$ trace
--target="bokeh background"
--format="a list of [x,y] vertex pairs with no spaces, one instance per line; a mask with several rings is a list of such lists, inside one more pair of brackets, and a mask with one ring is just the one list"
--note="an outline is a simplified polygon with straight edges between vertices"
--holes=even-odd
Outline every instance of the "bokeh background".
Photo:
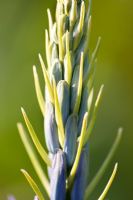
[[[46,10],[48,6],[54,15],[55,0],[0,0],[0,200],[6,200],[7,194],[14,194],[18,200],[29,199],[33,199],[33,193],[31,189],[20,172],[20,168],[24,168],[28,170],[36,180],[37,179],[24,148],[20,140],[16,126],[16,121],[22,121],[20,110],[20,106],[24,106],[29,115],[31,120],[38,131],[39,136],[43,141],[43,119],[37,103],[34,88],[32,70],[32,65],[37,64],[43,88],[43,80],[38,60],[38,53],[41,52],[45,57],[45,37],[44,32],[47,25],[48,27]],[[94,46],[99,34],[102,38],[102,42],[98,58],[95,87],[97,93],[100,84],[105,83],[104,95],[91,141],[90,166],[91,178],[100,166],[108,151],[116,135],[117,129],[120,125],[124,127],[124,133],[121,144],[113,160],[96,190],[91,199],[96,199],[102,190],[109,177],[115,162],[119,161],[119,169],[117,177],[108,195],[108,199],[119,200],[129,200],[133,199],[133,118],[133,108],[132,104],[133,100],[133,0],[93,0],[93,22],[92,31],[91,50]]]

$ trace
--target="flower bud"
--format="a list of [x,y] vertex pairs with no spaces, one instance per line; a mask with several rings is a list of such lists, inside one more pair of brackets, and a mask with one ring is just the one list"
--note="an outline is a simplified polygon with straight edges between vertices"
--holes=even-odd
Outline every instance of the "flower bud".
[[53,65],[55,61],[56,58],[57,60],[59,56],[58,53],[58,48],[56,44],[54,43],[53,42],[52,47],[51,60],[51,65]]
[[55,60],[54,61],[54,62],[50,70],[50,77],[52,82],[53,77],[53,75],[56,82],[56,85],[62,78],[62,66],[59,60],[57,59]]
[[59,102],[62,115],[63,123],[65,127],[65,124],[67,120],[69,113],[70,100],[70,96],[69,87],[66,81],[62,80],[58,83],[57,87],[57,91]]
[[78,168],[76,174],[74,181],[72,190],[71,195],[71,200],[83,200],[84,198],[85,189],[86,189],[88,174],[87,176],[88,172],[88,161],[86,151],[83,149],[80,159]]
[[54,157],[54,159],[52,165],[52,170],[51,183],[50,181],[51,187],[51,195],[50,199],[53,200],[65,200],[66,198],[66,161],[65,154],[62,150],[58,150]]
[[77,145],[77,136],[78,132],[77,121],[77,116],[73,114],[71,115],[70,116],[67,121],[65,129],[65,140],[64,151],[66,154],[66,158],[68,166],[72,166],[73,163],[75,158]]
[[57,128],[56,124],[55,117],[54,107],[52,103],[48,102],[46,102],[46,113],[44,121],[45,136],[47,148],[48,148],[49,152],[54,153],[56,152],[59,147],[58,135]]

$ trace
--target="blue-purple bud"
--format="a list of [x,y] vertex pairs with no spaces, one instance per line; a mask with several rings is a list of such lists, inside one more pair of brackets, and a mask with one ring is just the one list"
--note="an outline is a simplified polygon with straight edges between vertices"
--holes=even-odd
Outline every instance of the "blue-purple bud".
[[52,173],[50,185],[51,187],[51,195],[50,200],[65,200],[66,198],[66,159],[65,154],[62,150],[58,150],[58,151],[55,155],[52,165]]
[[59,149],[59,145],[58,136],[57,127],[55,119],[55,113],[53,104],[50,102],[46,102],[46,112],[44,122],[44,126],[45,134],[46,144],[49,151],[49,152],[54,153],[58,150],[56,149]]
[[63,125],[65,126],[69,113],[70,101],[70,94],[69,87],[66,81],[62,80],[58,83],[57,88],[57,92],[60,106],[63,120]]
[[87,185],[88,171],[88,162],[87,155],[85,150],[83,150],[81,155],[78,168],[76,174],[74,181],[72,190],[71,195],[71,200],[83,200],[84,198],[85,190]]
[[50,70],[50,78],[52,82],[53,77],[53,75],[56,83],[57,84],[61,79],[62,81],[62,66],[59,60],[58,59],[54,60],[53,64]]
[[77,121],[77,116],[73,114],[68,118],[65,128],[65,140],[64,151],[66,154],[67,163],[69,167],[72,166],[73,163],[75,158],[77,145],[77,136],[78,132]]
[[58,48],[56,44],[54,42],[52,45],[52,51],[51,60],[51,64],[53,64],[55,59],[58,59]]

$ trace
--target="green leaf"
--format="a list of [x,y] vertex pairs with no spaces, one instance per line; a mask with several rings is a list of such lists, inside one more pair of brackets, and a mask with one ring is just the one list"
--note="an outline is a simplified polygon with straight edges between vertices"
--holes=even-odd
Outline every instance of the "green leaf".
[[80,66],[79,76],[78,87],[76,100],[74,109],[74,113],[78,114],[76,113],[78,113],[81,100],[82,91],[83,79],[83,69],[84,59],[84,55],[82,51],[81,55]]
[[43,196],[36,183],[35,182],[27,172],[23,169],[21,169],[21,171],[24,175],[27,180],[35,193],[39,199],[40,200],[45,200]]
[[87,29],[86,38],[85,51],[84,49],[85,55],[89,52],[88,51],[90,43],[91,31],[92,22],[92,18],[90,15],[89,18],[87,25]]
[[88,200],[88,198],[94,190],[97,185],[101,179],[107,168],[110,162],[118,147],[122,136],[123,129],[121,128],[119,128],[118,131],[116,138],[107,156],[102,165],[98,171],[95,176],[92,180],[88,186],[86,190],[85,197],[86,200]]
[[57,25],[58,35],[59,49],[59,57],[61,62],[63,62],[65,52],[64,51],[63,36],[63,24],[65,16],[63,13],[61,16],[60,14]]
[[116,175],[117,170],[118,166],[118,165],[116,162],[114,169],[110,178],[103,192],[99,198],[97,199],[100,200],[104,200],[107,194],[107,193],[109,190],[113,182]]
[[70,86],[72,75],[72,64],[71,55],[69,41],[70,43],[70,34],[67,30],[66,35],[66,60],[63,62],[67,61],[66,62],[66,64],[64,63],[65,69],[65,75],[64,73],[65,79]]
[[35,145],[37,150],[44,161],[48,166],[51,166],[51,162],[48,156],[48,155],[42,146],[39,140],[38,139],[33,127],[30,122],[27,115],[26,114],[23,108],[21,108],[22,113],[27,127],[29,131],[29,132],[34,144]]
[[83,31],[84,22],[85,14],[85,5],[84,1],[82,1],[80,13],[80,17],[78,27],[78,32],[81,33],[79,32]]
[[41,65],[44,77],[45,82],[49,93],[50,99],[51,102],[54,103],[54,96],[51,84],[49,79],[45,65],[42,58],[40,54],[39,53],[39,58]]
[[91,56],[90,62],[89,65],[89,69],[88,70],[90,71],[88,71],[86,79],[84,81],[84,85],[86,85],[87,84],[95,69],[94,67],[95,67],[94,63],[96,59],[100,45],[101,41],[101,37],[98,37],[97,43],[95,48]]
[[85,4],[83,0],[81,6],[80,10],[80,14],[79,23],[77,29],[76,34],[74,38],[74,41],[73,48],[75,51],[78,46],[81,40],[83,33],[84,26],[85,12]]
[[70,173],[68,180],[68,185],[71,185],[74,179],[78,166],[80,158],[80,157],[82,150],[82,149],[84,145],[84,140],[86,132],[88,117],[88,113],[85,113],[83,120],[81,132],[81,136],[79,137],[79,141],[76,157]]
[[49,38],[48,31],[49,30],[45,29],[45,47],[46,57],[48,68],[50,68],[50,56],[51,58],[50,54],[51,55],[50,47],[50,43]]
[[52,37],[51,33],[52,35],[53,22],[51,13],[50,9],[47,9],[47,12],[49,24],[49,31],[50,37],[50,41],[52,41]]
[[34,79],[36,94],[37,98],[41,111],[44,117],[45,109],[45,104],[44,100],[40,86],[39,79],[36,68],[37,67],[33,66],[33,71]]
[[87,105],[88,114],[90,115],[90,112],[92,105],[94,93],[94,89],[92,88],[89,95]]
[[95,123],[98,110],[99,106],[103,91],[104,85],[102,85],[100,89],[95,103],[93,113],[88,127],[87,130],[85,138],[85,142],[84,140],[85,144],[86,144],[88,140],[89,139],[93,129]]
[[76,0],[72,0],[72,2],[70,14],[70,31],[72,31],[74,25],[77,18],[77,1]]
[[62,147],[63,149],[64,145],[64,139],[65,141],[64,130],[63,121],[60,107],[58,98],[56,84],[53,76],[53,82],[54,94],[54,98],[55,112],[55,116],[58,129],[58,135],[60,144]]
[[29,141],[29,140],[25,131],[22,124],[21,123],[17,123],[17,127],[22,141],[24,145],[28,155],[35,170],[42,184],[48,195],[50,194],[50,186],[47,178],[42,168],[35,152],[30,142]]

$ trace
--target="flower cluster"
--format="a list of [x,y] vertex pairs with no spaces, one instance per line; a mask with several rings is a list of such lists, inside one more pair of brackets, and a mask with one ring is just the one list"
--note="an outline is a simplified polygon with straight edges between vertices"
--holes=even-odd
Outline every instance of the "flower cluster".
[[[117,137],[109,153],[102,166],[92,181],[89,180],[88,173],[90,159],[89,158],[89,139],[94,126],[103,90],[103,84],[101,87],[93,105],[93,101],[94,87],[93,87],[97,54],[99,47],[101,38],[99,37],[95,48],[92,54],[90,56],[89,46],[91,27],[91,0],[87,6],[84,0],[57,0],[55,22],[53,19],[50,11],[48,8],[49,31],[46,29],[45,33],[46,37],[46,52],[47,66],[46,68],[41,55],[39,53],[39,58],[45,82],[45,95],[42,94],[36,67],[33,67],[33,71],[35,83],[35,88],[39,105],[44,119],[44,133],[48,154],[40,142],[34,129],[26,113],[23,108],[21,110],[32,140],[38,152],[43,160],[46,164],[48,169],[48,178],[45,174],[34,150],[21,123],[18,123],[18,127],[20,135],[35,170],[44,188],[44,194],[41,193],[40,190],[35,182],[25,170],[21,170],[37,195],[34,199],[45,200],[43,199],[60,200],[64,200],[68,199],[75,200],[80,200],[87,199],[94,189],[97,184],[100,180],[121,138],[121,129],[119,129]],[[117,163],[105,189],[99,199],[99,200],[103,200],[114,178],[117,168]]]

